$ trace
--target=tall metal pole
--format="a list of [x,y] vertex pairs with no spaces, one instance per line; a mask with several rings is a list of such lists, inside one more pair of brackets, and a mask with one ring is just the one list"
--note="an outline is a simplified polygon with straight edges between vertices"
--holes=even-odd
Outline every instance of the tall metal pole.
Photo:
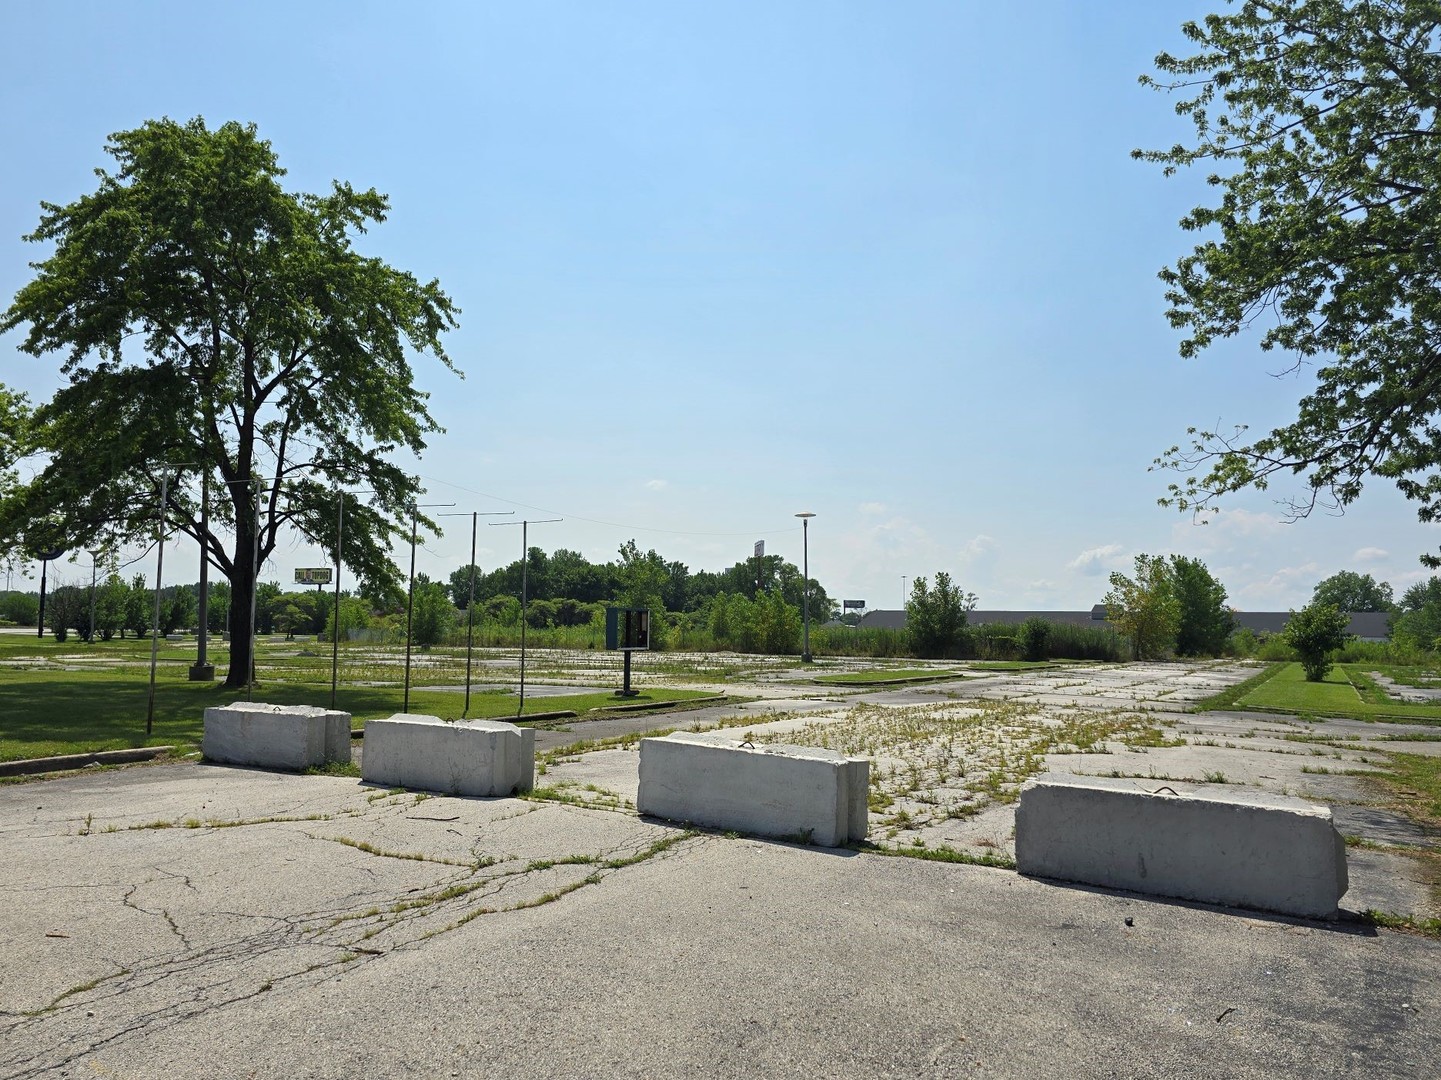
[[332,683],[330,701],[331,710],[336,707],[338,679],[338,642],[341,624],[340,601],[341,556],[343,533],[343,514],[345,493],[336,486],[338,507],[337,514],[337,534],[333,623],[332,628]]
[[205,538],[208,534],[208,511],[209,469],[204,468],[201,477],[201,512],[199,541],[201,553],[198,592],[198,637],[196,662],[189,672],[190,681],[209,681],[213,679],[214,667],[208,663],[207,652],[208,634],[208,557]]
[[816,515],[809,511],[796,514],[803,521],[803,611],[804,629],[802,663],[812,663],[812,658],[809,646],[809,600],[810,582],[808,570],[808,520]]
[[256,658],[257,636],[257,626],[258,573],[260,564],[261,508],[263,489],[257,489],[253,535],[254,539],[250,611],[248,633],[250,641],[250,669],[247,681],[247,700],[253,700],[254,684],[258,667]]
[[90,589],[90,611],[88,640],[93,644],[96,632],[96,585],[98,552],[92,551],[92,581]]
[[45,608],[47,580],[48,559],[42,557],[42,576],[40,585],[37,638],[44,640]]
[[157,563],[149,683],[149,690],[146,723],[146,734],[148,738],[153,733],[153,726],[158,650],[158,638],[160,613],[166,507],[168,495],[168,476],[162,473],[159,509],[157,552]]
[[525,689],[526,657],[526,639],[528,623],[528,545],[527,540],[528,522],[522,520],[522,599],[521,646],[518,717],[523,712]]
[[472,540],[467,574],[468,578],[468,595],[466,612],[467,626],[467,660],[466,669],[465,700],[462,717],[467,717],[470,703],[471,688],[474,616],[474,592],[476,567],[475,563],[478,519],[478,512],[472,512]]
[[412,504],[412,534],[410,548],[410,569],[407,602],[406,645],[404,681],[403,712],[408,712],[408,703],[410,686],[411,653],[413,630],[413,605],[415,568],[416,528],[417,508]]
[[[467,717],[471,696],[473,641],[473,633],[475,621],[475,614],[473,609],[476,571],[475,567],[478,516],[496,516],[513,515],[515,510],[503,512],[471,512],[472,524],[472,538],[468,576],[468,596],[466,610],[467,632],[467,654],[465,690],[465,702],[461,718]],[[444,514],[440,517],[465,516],[464,514],[455,515]]]
[[406,645],[403,708],[402,712],[408,712],[408,703],[410,688],[412,639],[413,635],[413,610],[415,567],[415,551],[417,544],[417,522],[419,505],[432,506],[454,506],[454,503],[417,504],[412,503],[412,534],[410,550],[410,575],[407,604]]
[[[522,520],[522,598],[521,639],[520,672],[518,718],[523,712],[525,688],[527,618],[528,602],[528,528],[529,520]],[[562,517],[554,519],[538,519],[536,523],[546,523],[562,521]],[[514,525],[514,521],[509,523],[489,523],[493,525]]]

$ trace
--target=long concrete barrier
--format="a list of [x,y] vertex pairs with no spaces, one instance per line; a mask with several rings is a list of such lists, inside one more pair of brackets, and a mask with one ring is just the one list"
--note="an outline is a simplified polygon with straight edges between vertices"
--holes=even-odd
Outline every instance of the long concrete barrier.
[[1024,874],[1176,898],[1319,918],[1334,917],[1348,881],[1344,840],[1333,824],[1330,808],[1255,790],[1144,780],[1050,774],[1027,781],[1021,789],[1015,824],[1017,869]]
[[313,706],[291,705],[285,706],[254,702],[235,702],[228,706],[210,707],[205,710],[202,743],[203,757],[216,762],[295,770],[351,760],[350,713]]
[[821,846],[834,847],[866,838],[870,761],[819,748],[781,745],[752,745],[724,735],[677,732],[664,737],[641,739],[637,807],[641,813],[678,821],[772,837],[803,839]]
[[399,714],[366,722],[361,768],[363,780],[379,784],[475,797],[504,796],[533,789],[535,730],[500,721],[477,720],[446,722],[435,716],[416,714]]

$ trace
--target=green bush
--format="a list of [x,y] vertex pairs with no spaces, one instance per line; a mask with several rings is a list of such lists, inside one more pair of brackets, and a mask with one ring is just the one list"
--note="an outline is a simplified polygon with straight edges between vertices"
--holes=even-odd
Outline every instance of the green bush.
[[1249,628],[1242,627],[1235,630],[1228,639],[1222,654],[1226,656],[1236,658],[1247,658],[1255,656],[1262,640],[1254,631]]
[[848,626],[836,626],[812,627],[811,646],[813,655],[866,657],[875,658],[897,658],[910,656],[908,636],[904,630],[880,628],[863,628]]
[[1048,621],[1037,616],[1033,616],[1026,619],[1021,625],[1019,633],[1019,640],[1024,660],[1037,661],[1046,659],[1048,655],[1047,649],[1050,635],[1051,625]]
[[1283,636],[1269,634],[1261,636],[1253,654],[1256,659],[1271,662],[1279,661],[1284,662],[1292,662],[1298,659],[1296,652],[1291,647]]
[[1332,655],[1346,644],[1349,638],[1347,631],[1350,618],[1333,605],[1312,603],[1297,612],[1293,611],[1282,635],[1297,654],[1304,669],[1307,681],[1322,682],[1333,665]]
[[11,592],[0,598],[0,619],[7,620],[21,626],[35,626],[38,618],[38,596],[19,592]]
[[1127,658],[1127,648],[1124,639],[1112,629],[1101,627],[1089,627],[1066,623],[1052,623],[1048,645],[1049,658],[1107,662],[1120,662]]
[[1395,639],[1384,642],[1364,641],[1353,638],[1342,647],[1335,657],[1337,663],[1367,663],[1409,666],[1424,666],[1435,662],[1436,657],[1433,651],[1418,646],[1409,641]]

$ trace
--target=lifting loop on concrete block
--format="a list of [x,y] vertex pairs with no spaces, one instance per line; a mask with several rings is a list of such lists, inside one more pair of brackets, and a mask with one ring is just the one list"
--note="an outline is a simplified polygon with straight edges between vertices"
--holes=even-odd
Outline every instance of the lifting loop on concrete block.
[[1178,791],[1177,793],[1173,788],[1164,785],[1150,792],[1152,794],[1159,794],[1163,792],[1167,792],[1180,798]]

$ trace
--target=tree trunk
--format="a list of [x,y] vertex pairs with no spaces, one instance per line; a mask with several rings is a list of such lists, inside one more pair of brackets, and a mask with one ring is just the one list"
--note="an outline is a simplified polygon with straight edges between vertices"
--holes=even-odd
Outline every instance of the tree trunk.
[[228,625],[230,639],[229,648],[230,666],[223,686],[227,689],[242,689],[250,683],[253,661],[253,625],[251,621],[252,606],[256,585],[254,577],[254,547],[247,536],[237,539],[231,574],[229,578],[231,590]]

